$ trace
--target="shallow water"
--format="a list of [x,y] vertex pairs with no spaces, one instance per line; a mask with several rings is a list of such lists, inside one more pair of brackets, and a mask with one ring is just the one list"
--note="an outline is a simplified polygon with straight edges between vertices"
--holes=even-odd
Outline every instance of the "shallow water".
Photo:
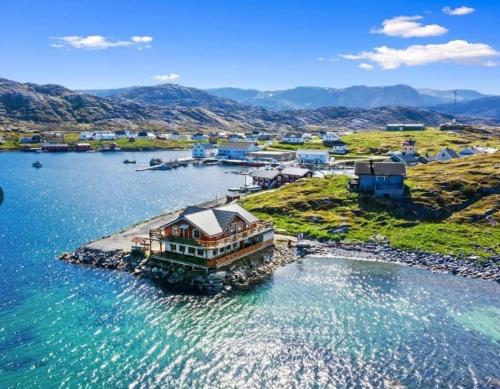
[[[151,156],[186,155],[182,152],[156,153],[72,154],[0,153],[0,183],[5,193],[4,204],[0,208],[0,387],[228,387],[382,387],[396,382],[412,387],[483,387],[488,379],[500,379],[500,287],[492,282],[462,278],[388,264],[325,258],[308,258],[277,270],[271,279],[249,290],[222,297],[182,296],[161,290],[147,280],[137,280],[127,273],[71,265],[55,260],[56,254],[162,212],[222,195],[228,187],[242,185],[244,177],[225,173],[222,167],[186,168],[163,172],[135,172],[136,165],[122,165],[123,158],[137,159],[138,165],[147,164]],[[30,166],[36,158],[45,166],[37,171]]]

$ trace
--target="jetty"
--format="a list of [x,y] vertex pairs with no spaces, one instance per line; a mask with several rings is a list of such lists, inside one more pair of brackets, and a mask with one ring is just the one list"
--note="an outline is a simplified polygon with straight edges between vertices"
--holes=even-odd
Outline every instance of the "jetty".
[[169,170],[174,169],[180,167],[185,167],[194,162],[194,158],[181,158],[173,160],[164,162],[151,166],[144,167],[136,169],[136,171],[159,170]]

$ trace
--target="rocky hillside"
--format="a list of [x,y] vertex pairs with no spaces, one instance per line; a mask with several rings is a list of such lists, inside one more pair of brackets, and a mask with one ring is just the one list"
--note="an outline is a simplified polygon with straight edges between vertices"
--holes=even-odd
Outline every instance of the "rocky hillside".
[[457,103],[455,108],[453,104],[448,104],[438,105],[432,108],[438,111],[450,114],[454,112],[458,115],[462,115],[472,117],[477,117],[491,119],[500,120],[500,97],[496,96],[487,97],[470,101]]
[[[454,101],[454,91],[444,91],[429,89],[415,89],[407,85],[396,85],[383,87],[352,86],[347,88],[299,87],[287,90],[271,91],[262,91],[250,89],[226,88],[209,89],[208,92],[217,96],[236,100],[241,103],[273,110],[304,109],[314,109],[329,106],[343,106],[353,108],[371,108],[385,106],[404,106],[421,107]],[[457,101],[468,101],[486,96],[475,91],[457,90]]]
[[422,122],[428,125],[437,125],[450,120],[451,116],[423,109],[404,107],[383,107],[368,109],[337,107],[328,107],[311,110],[270,111],[260,107],[244,105],[232,100],[211,95],[201,90],[168,84],[156,86],[128,88],[107,92],[105,98],[80,92],[75,92],[58,85],[39,85],[28,83],[20,83],[0,78],[0,124],[34,125],[55,124],[89,124],[103,126],[114,126],[118,124],[125,126],[149,125],[161,129],[176,129],[197,131],[215,129],[245,131],[257,128],[275,131],[295,129],[306,130],[337,127],[353,129],[370,129],[383,127],[390,122]]

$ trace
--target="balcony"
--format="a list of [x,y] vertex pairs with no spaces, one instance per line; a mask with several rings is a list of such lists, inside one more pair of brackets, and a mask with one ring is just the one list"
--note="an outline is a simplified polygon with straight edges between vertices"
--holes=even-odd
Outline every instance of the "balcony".
[[151,232],[151,237],[156,240],[160,240],[164,242],[169,242],[187,245],[190,246],[195,246],[204,247],[205,249],[216,248],[230,244],[236,241],[239,241],[270,230],[273,228],[272,222],[258,221],[254,227],[230,235],[226,237],[212,240],[197,240],[173,236],[168,236],[161,234],[161,231],[157,230]]

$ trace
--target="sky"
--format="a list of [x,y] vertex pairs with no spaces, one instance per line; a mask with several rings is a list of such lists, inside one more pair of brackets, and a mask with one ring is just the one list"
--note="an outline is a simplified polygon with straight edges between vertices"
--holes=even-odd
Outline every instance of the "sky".
[[298,86],[315,86],[340,88],[356,85],[378,86],[404,84],[420,88],[449,89],[471,89],[490,94],[500,94],[500,0],[437,1],[373,0],[325,1],[237,0],[227,1],[157,0],[81,1],[69,0],[3,1],[0,10],[0,77],[25,82],[60,84],[73,89],[99,89],[172,82],[199,88],[234,87],[268,90],[288,89]]

